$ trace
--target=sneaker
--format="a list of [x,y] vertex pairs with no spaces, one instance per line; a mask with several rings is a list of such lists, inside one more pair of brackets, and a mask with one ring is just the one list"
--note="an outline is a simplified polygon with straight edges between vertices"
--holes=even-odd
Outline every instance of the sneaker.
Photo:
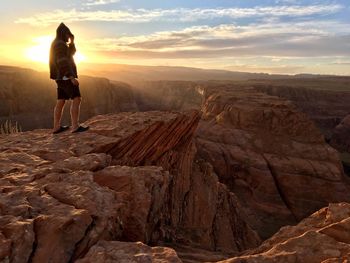
[[89,130],[89,126],[85,127],[81,126],[80,125],[77,129],[72,132],[73,133],[85,132],[85,131]]
[[59,126],[61,127],[57,130],[53,132],[53,134],[57,134],[68,130],[69,128],[69,126]]

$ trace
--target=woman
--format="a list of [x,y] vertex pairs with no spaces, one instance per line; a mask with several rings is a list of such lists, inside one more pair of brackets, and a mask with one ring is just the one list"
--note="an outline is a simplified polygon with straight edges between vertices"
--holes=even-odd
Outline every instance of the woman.
[[54,112],[54,124],[53,133],[55,134],[63,132],[70,128],[66,126],[61,126],[61,119],[66,100],[72,100],[70,111],[71,117],[72,129],[72,133],[88,131],[89,127],[84,127],[79,125],[79,121],[81,98],[77,73],[77,68],[73,57],[76,51],[74,40],[74,36],[68,27],[62,22],[56,30],[56,39],[52,42],[50,52],[50,78],[56,81],[57,85],[57,100]]

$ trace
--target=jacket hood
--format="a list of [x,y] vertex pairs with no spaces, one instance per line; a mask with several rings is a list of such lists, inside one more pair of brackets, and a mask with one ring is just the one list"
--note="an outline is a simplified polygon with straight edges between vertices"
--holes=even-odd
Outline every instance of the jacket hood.
[[56,30],[56,38],[62,40],[66,42],[68,41],[67,35],[73,35],[68,27],[63,23],[61,23]]

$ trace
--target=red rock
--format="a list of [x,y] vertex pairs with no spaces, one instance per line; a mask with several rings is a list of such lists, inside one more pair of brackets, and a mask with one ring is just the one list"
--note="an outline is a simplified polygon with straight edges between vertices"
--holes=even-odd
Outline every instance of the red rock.
[[[0,162],[1,173],[0,178],[1,187],[0,200],[0,220],[8,216],[19,217],[18,222],[32,222],[33,239],[23,237],[23,244],[16,243],[21,233],[19,228],[14,228],[14,235],[4,235],[2,230],[1,252],[4,257],[16,258],[15,252],[18,246],[24,252],[28,249],[27,258],[33,262],[67,262],[78,258],[85,254],[89,248],[102,239],[144,239],[150,242],[157,242],[165,237],[162,219],[169,217],[161,215],[169,209],[161,210],[170,203],[167,192],[171,176],[159,167],[109,167],[112,160],[116,163],[128,162],[133,165],[146,164],[161,165],[174,171],[178,169],[177,162],[182,158],[183,150],[189,146],[200,115],[195,112],[185,114],[153,112],[149,113],[126,113],[122,116],[96,117],[100,122],[92,125],[91,131],[77,135],[66,133],[55,136],[46,130],[41,130],[0,137],[0,150],[3,157]],[[125,183],[125,188],[115,188],[113,184],[108,184],[108,175]],[[126,157],[119,155],[119,151],[124,151]],[[111,132],[115,127],[119,129]],[[57,156],[52,153],[59,152]],[[103,125],[106,129],[103,133]]]
[[11,255],[11,240],[6,238],[3,234],[0,233],[0,259],[5,262],[9,262],[9,259]]
[[350,191],[349,184],[345,178],[340,160],[336,151],[325,143],[322,135],[306,115],[298,111],[293,104],[280,98],[267,95],[250,88],[242,88],[231,85],[219,87],[205,87],[207,99],[202,109],[204,118],[200,123],[196,135],[196,146],[198,150],[198,157],[212,164],[220,182],[226,185],[231,192],[235,193],[244,212],[242,217],[263,239],[269,237],[282,226],[295,223],[331,202],[350,201]]
[[[15,263],[24,262],[22,263],[28,262],[31,254],[35,236],[33,228],[33,220],[21,220],[21,218],[9,216],[5,216],[0,218],[0,234],[1,240],[5,235],[7,239],[5,244],[0,245],[0,259],[4,259],[4,254],[7,256],[10,262],[17,262]],[[6,250],[5,254],[2,250]],[[7,247],[6,242],[8,245]]]
[[171,263],[181,263],[182,261],[177,257],[176,253],[173,249],[165,247],[149,247],[140,242],[132,243],[112,241],[109,242],[105,241],[99,241],[96,245],[92,247],[84,258],[75,262],[78,263],[101,263],[124,262],[147,263],[147,262],[162,263],[168,262]]
[[350,228],[350,204],[346,203],[340,203],[336,204],[330,204],[329,207],[322,209],[309,217],[303,220],[296,226],[290,227],[284,227],[272,237],[264,242],[260,247],[246,252],[244,256],[237,257],[219,262],[221,263],[248,262],[284,262],[288,263],[305,262],[311,263],[326,262],[344,262],[349,257],[350,249],[350,235],[348,235]]
[[[260,83],[253,84],[254,87],[259,90],[267,93],[270,95],[281,97],[291,101],[297,106],[299,110],[307,114],[310,119],[314,121],[318,128],[320,129],[327,139],[331,139],[334,128],[350,111],[350,92],[344,87],[347,87],[349,79],[324,78],[323,76],[322,80],[309,80],[303,79],[287,81],[276,81],[276,84],[270,81],[266,84]],[[340,82],[339,86],[344,88],[336,88]]]
[[82,170],[93,171],[100,170],[110,165],[112,157],[103,153],[97,154],[92,153],[77,157],[71,157],[61,161],[55,162],[52,166],[57,169],[66,169],[74,171],[75,170]]
[[212,168],[208,163],[198,162],[194,164],[193,171],[187,180],[180,178],[186,183],[188,179],[188,189],[184,188],[182,193],[179,188],[175,196],[182,209],[178,211],[180,216],[176,216],[176,209],[172,215],[173,220],[179,218],[178,222],[174,221],[173,223],[179,225],[176,230],[176,234],[184,244],[190,245],[194,247],[206,249],[214,251],[232,252],[236,252],[257,246],[261,242],[258,236],[242,218],[244,218],[244,212],[235,195],[229,192],[226,186],[219,183],[217,176],[213,172]]
[[159,167],[147,167],[110,166],[94,174],[94,181],[100,185],[105,186],[115,191],[118,197],[118,202],[125,204],[124,211],[119,215],[123,229],[121,238],[128,241],[156,242],[162,238],[162,228],[158,227],[164,225],[163,210],[166,203],[165,196],[168,189],[171,177],[168,172]]
[[[140,240],[145,241],[163,239],[175,242],[195,244],[201,247],[213,250],[238,251],[255,246],[260,243],[260,239],[250,227],[239,218],[240,210],[234,197],[226,188],[219,184],[216,175],[209,169],[201,171],[193,165],[196,150],[193,146],[191,136],[194,132],[200,116],[194,111],[186,115],[167,114],[163,116],[156,112],[147,112],[147,118],[143,117],[146,113],[125,113],[130,121],[126,122],[120,115],[110,116],[99,116],[88,121],[89,126],[95,127],[90,130],[103,135],[111,136],[121,139],[118,143],[102,150],[112,156],[114,164],[134,166],[143,165],[155,165],[160,166],[169,171],[172,176],[167,196],[156,198],[165,201],[162,215],[153,216],[161,226],[156,232],[152,224],[146,224],[145,219],[141,220],[143,214],[146,215],[149,208],[149,202],[143,205],[143,209],[138,209],[139,215],[133,212],[127,222],[132,222],[131,227],[127,223],[125,224],[127,240],[134,241]],[[100,184],[117,191],[121,190],[118,181],[128,186],[135,184],[130,183],[130,175],[126,177],[121,169],[108,167],[104,171],[96,173],[95,180]],[[142,196],[150,190],[139,190],[135,188],[125,191],[137,196]],[[142,169],[136,169],[134,178],[138,178],[136,174],[142,172]],[[150,198],[145,196],[144,201],[138,201],[142,204]],[[142,185],[144,181],[142,177],[138,179]],[[146,239],[144,233],[147,228],[148,237]],[[139,206],[131,205],[132,211]],[[134,171],[127,168],[122,168],[126,171]],[[147,124],[147,129],[141,128]],[[236,228],[242,229],[237,233]],[[160,119],[167,119],[166,123]],[[131,124],[132,128],[125,128]],[[127,199],[135,199],[131,197]],[[149,233],[153,232],[153,236]]]
[[333,132],[333,135],[331,139],[331,145],[335,147],[337,149],[342,152],[346,152],[350,153],[350,114],[344,118],[338,126],[336,126]]
[[[204,110],[204,119],[197,130],[200,114],[194,111],[184,113],[162,112],[125,113],[94,117],[85,123],[92,128],[84,134],[63,133],[55,136],[46,130],[41,130],[0,137],[0,155],[5,158],[0,160],[0,221],[7,217],[16,218],[32,231],[32,238],[23,234],[21,228],[15,226],[11,237],[0,228],[0,250],[4,257],[14,257],[14,249],[18,247],[26,253],[32,262],[67,262],[80,259],[89,252],[89,257],[113,254],[115,245],[112,240],[142,241],[148,244],[183,246],[209,251],[210,258],[216,260],[259,246],[262,237],[268,236],[280,226],[294,223],[317,207],[331,200],[347,199],[347,186],[344,181],[338,158],[333,149],[325,145],[321,136],[313,125],[289,103],[248,89],[231,96],[229,91],[221,97],[209,92],[209,99]],[[339,238],[339,232],[348,226],[340,224],[336,227],[322,230]],[[131,250],[126,257],[135,257],[135,250],[129,242],[125,247]],[[148,258],[155,257],[158,252],[147,247]],[[160,250],[161,258],[168,258],[169,251]],[[18,242],[20,236],[24,236],[22,244]],[[186,253],[185,260],[191,257]]]

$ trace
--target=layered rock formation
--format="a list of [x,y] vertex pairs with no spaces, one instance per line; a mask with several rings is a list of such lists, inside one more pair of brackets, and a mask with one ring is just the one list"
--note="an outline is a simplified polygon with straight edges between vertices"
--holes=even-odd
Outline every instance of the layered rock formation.
[[[1,185],[0,202],[1,238],[0,259],[12,262],[67,262],[84,257],[91,247],[97,244],[86,256],[92,260],[101,248],[110,253],[109,245],[96,242],[104,240],[140,241],[150,244],[161,244],[168,242],[196,246],[211,250],[239,251],[255,247],[260,243],[259,237],[240,217],[241,209],[234,196],[217,179],[211,172],[210,166],[204,163],[193,164],[193,157],[196,151],[191,140],[200,117],[197,111],[184,114],[167,112],[149,112],[145,113],[125,113],[116,115],[98,116],[86,122],[92,127],[90,131],[79,135],[67,133],[54,136],[47,130],[39,130],[0,137],[0,163]],[[147,252],[148,253],[160,253],[161,249]]]
[[340,152],[341,159],[343,163],[344,169],[346,174],[350,176],[350,114],[343,119],[339,125],[337,125],[333,132],[333,134],[331,139],[330,144]]
[[[333,81],[326,78],[318,80],[298,81],[301,83],[296,83],[292,80],[286,81],[282,84],[258,84],[253,85],[257,89],[272,95],[281,97],[292,101],[298,108],[309,116],[316,124],[325,136],[327,140],[330,140],[333,134],[335,128],[340,122],[350,111],[350,101],[349,78],[334,78]],[[344,83],[344,88],[342,83]]]
[[90,250],[86,256],[82,259],[75,262],[78,263],[94,263],[99,262],[103,263],[124,262],[128,262],[143,263],[147,262],[162,263],[166,262],[173,263],[183,263],[178,257],[175,251],[171,248],[157,247],[152,248],[145,245],[140,242],[135,243],[131,243],[112,241],[109,242],[105,241],[101,241],[94,245]]
[[337,204],[331,204],[327,207],[315,213],[302,221],[296,227],[284,227],[270,239],[266,241],[258,248],[247,252],[242,256],[233,258],[228,260],[220,261],[220,263],[238,263],[242,262],[251,263],[263,263],[280,262],[291,263],[302,262],[315,263],[348,262],[350,259],[350,204],[346,203],[341,203]]
[[338,150],[342,152],[346,152],[350,153],[350,114],[343,119],[339,125],[338,124],[334,130],[334,132],[331,141],[331,145],[338,149]]
[[344,175],[342,166],[336,151],[325,143],[322,135],[308,118],[289,102],[279,98],[260,93],[252,88],[240,88],[230,85],[220,87],[205,87],[207,99],[203,107],[203,118],[196,133],[196,143],[198,150],[198,158],[202,159],[211,164],[221,183],[225,184],[231,192],[235,193],[241,206],[245,212],[244,218],[263,239],[273,235],[282,225],[293,224],[332,202],[350,201],[350,194],[348,180]]
[[[147,110],[159,107],[163,109],[175,108],[180,109],[198,107],[203,100],[202,112],[190,111],[184,113],[151,111],[101,115],[89,119],[85,124],[92,128],[86,133],[52,135],[49,130],[37,130],[0,137],[0,262],[120,262],[124,261],[145,262],[216,262],[222,260],[229,262],[298,262],[305,257],[313,262],[324,260],[330,262],[349,253],[347,235],[337,234],[348,231],[347,221],[350,216],[348,204],[331,205],[301,222],[298,226],[285,228],[259,246],[262,241],[270,237],[284,225],[292,225],[332,202],[350,202],[349,181],[344,175],[337,152],[325,142],[323,136],[310,120],[290,102],[246,87],[222,83],[182,83],[175,89],[176,83],[159,82],[142,101],[138,96],[130,98]],[[315,257],[308,258],[307,249],[315,250]],[[152,95],[158,88],[161,92],[156,97]],[[113,97],[107,104],[116,103]],[[179,101],[184,93],[187,99]],[[93,97],[101,95],[94,92]]]

